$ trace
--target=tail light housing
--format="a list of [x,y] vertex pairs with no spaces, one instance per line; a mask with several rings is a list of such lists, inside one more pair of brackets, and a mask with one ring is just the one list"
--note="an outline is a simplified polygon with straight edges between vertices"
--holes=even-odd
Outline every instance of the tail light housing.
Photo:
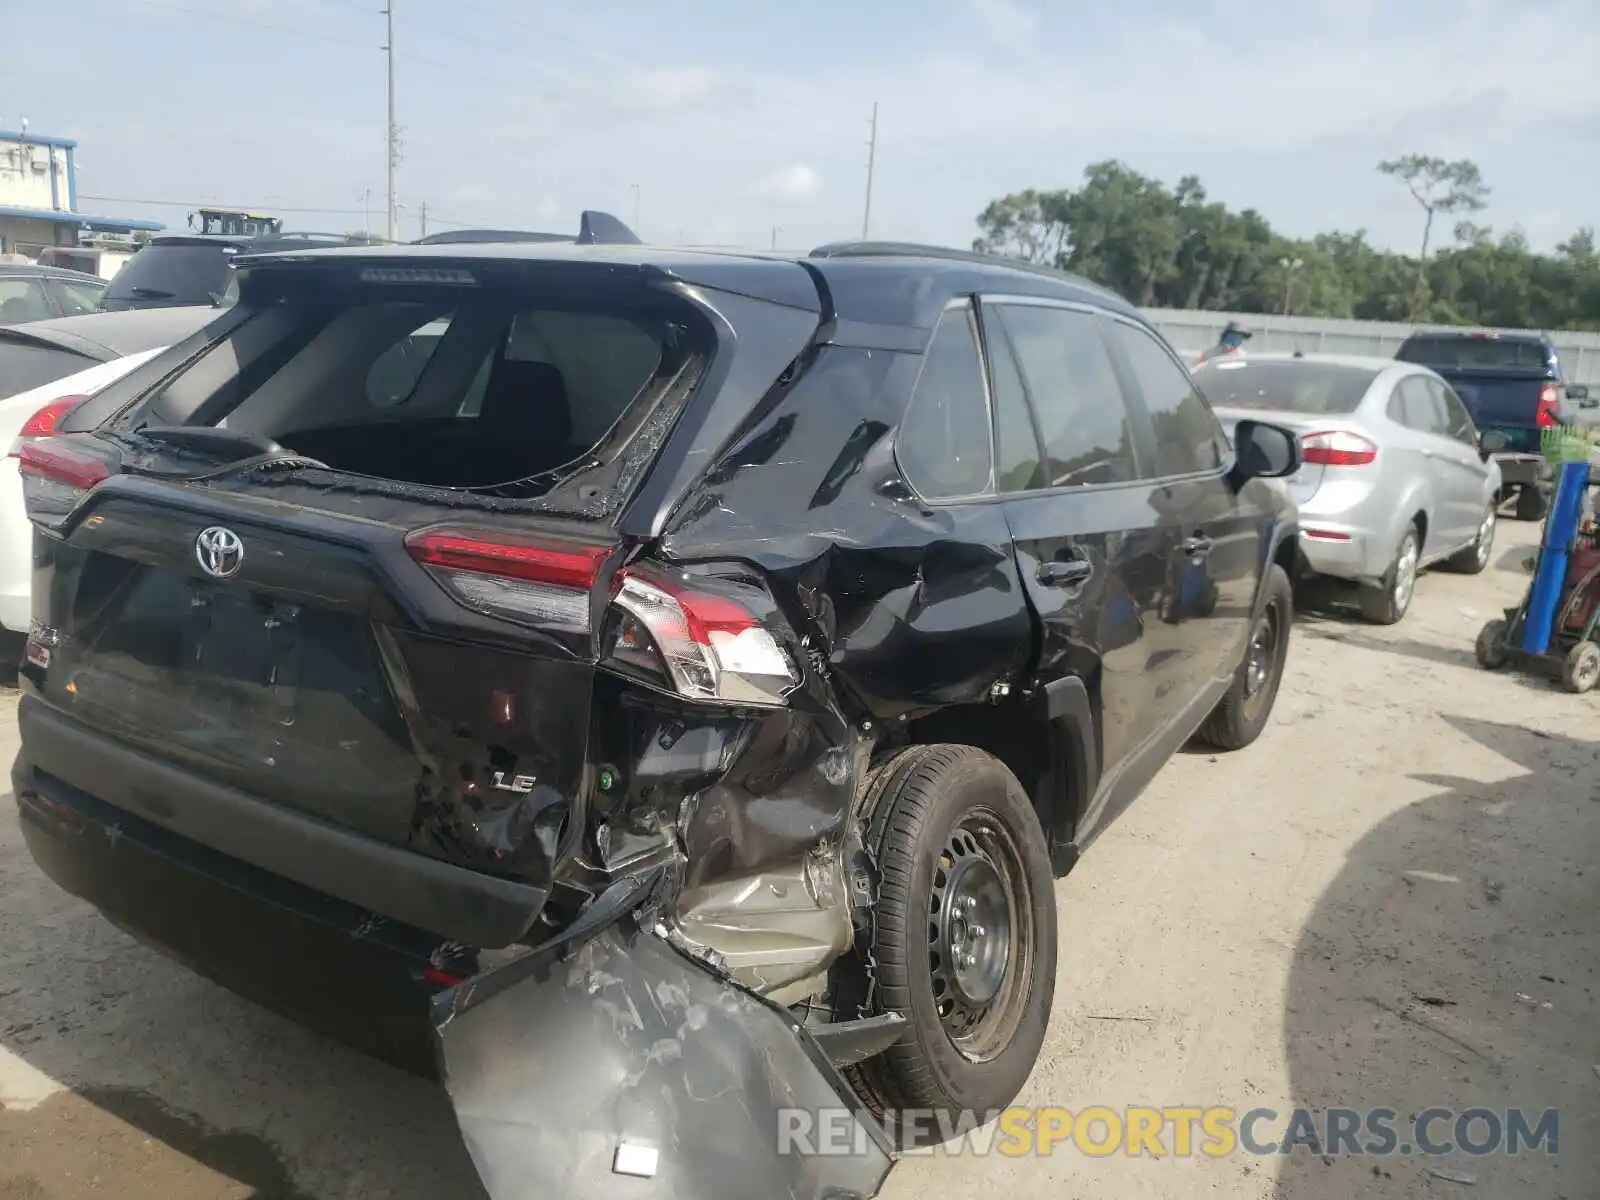
[[114,448],[101,445],[86,437],[69,435],[20,440],[15,453],[22,482],[27,515],[34,524],[49,530],[59,529],[94,488],[119,470],[120,464]]
[[1379,449],[1372,441],[1351,432],[1335,430],[1310,433],[1301,436],[1302,461],[1307,464],[1349,467],[1369,465],[1375,461]]
[[692,577],[657,569],[629,567],[620,573],[603,648],[604,659],[614,668],[691,700],[760,706],[782,706],[802,680],[796,662],[779,635],[785,622],[763,587],[726,578]]
[[57,398],[35,411],[22,426],[9,452],[9,457],[18,457],[24,442],[52,436],[63,417],[87,397],[80,395],[70,395]]
[[[719,575],[693,575],[653,565],[625,567],[609,580],[609,600],[598,646],[600,661],[612,671],[687,700],[750,706],[783,706],[803,678],[792,652],[793,634],[765,587],[753,580]],[[615,548],[464,528],[433,528],[414,532],[406,540],[407,551],[457,602],[474,611],[540,629],[580,634],[589,632],[603,570]]]
[[1554,428],[1560,426],[1559,397],[1559,390],[1555,384],[1544,384],[1540,390],[1536,415],[1536,422],[1539,428]]
[[578,633],[590,631],[591,594],[611,547],[526,537],[512,533],[437,528],[416,531],[406,539],[407,550],[457,602],[470,609],[518,623]]

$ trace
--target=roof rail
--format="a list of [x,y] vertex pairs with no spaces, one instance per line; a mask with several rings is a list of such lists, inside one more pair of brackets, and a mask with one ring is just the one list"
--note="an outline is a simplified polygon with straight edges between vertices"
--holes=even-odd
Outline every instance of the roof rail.
[[898,257],[931,258],[1007,269],[1033,274],[1090,288],[1110,296],[1115,296],[1114,292],[1079,275],[1054,267],[1003,256],[928,244],[881,241],[844,241],[820,246],[810,252],[810,258]]

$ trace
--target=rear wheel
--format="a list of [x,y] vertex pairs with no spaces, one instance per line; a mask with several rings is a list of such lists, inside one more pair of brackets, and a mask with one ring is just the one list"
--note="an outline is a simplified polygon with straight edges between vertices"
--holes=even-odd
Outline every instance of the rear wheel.
[[1415,524],[1408,527],[1382,580],[1376,584],[1361,584],[1358,598],[1362,616],[1373,623],[1391,625],[1399,622],[1406,614],[1413,598],[1420,559],[1420,540],[1417,528]]
[[1496,507],[1491,503],[1482,516],[1475,541],[1449,558],[1444,565],[1456,573],[1477,574],[1486,569],[1491,556],[1497,524]]
[[1497,670],[1504,666],[1508,657],[1505,643],[1507,624],[1503,619],[1495,618],[1486,623],[1477,637],[1475,645],[1475,656],[1478,663],[1485,670]]
[[936,745],[906,749],[877,774],[869,838],[881,878],[874,914],[872,945],[877,977],[877,1008],[904,1014],[909,1032],[887,1051],[851,1070],[851,1081],[905,1147],[939,1139],[935,1130],[896,1127],[895,1113],[905,1109],[935,1109],[992,1119],[1015,1098],[1036,1062],[1044,1037],[1055,987],[1056,927],[1053,881],[1045,835],[1027,794],[1009,769],[987,753],[968,746]]
[[1566,655],[1563,665],[1563,680],[1569,691],[1581,694],[1592,690],[1600,680],[1600,646],[1588,639],[1577,643]]
[[1515,518],[1524,521],[1537,521],[1543,519],[1547,507],[1545,497],[1536,485],[1521,485],[1518,491],[1514,512]]
[[1244,658],[1228,691],[1194,737],[1197,741],[1212,748],[1229,751],[1243,748],[1258,738],[1270,716],[1282,678],[1293,621],[1294,601],[1288,575],[1275,563],[1268,568],[1261,610],[1254,620]]

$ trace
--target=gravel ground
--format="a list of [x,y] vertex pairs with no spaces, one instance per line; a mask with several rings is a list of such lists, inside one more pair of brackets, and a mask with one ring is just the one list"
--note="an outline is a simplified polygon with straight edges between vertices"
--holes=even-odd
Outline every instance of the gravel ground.
[[[1431,1107],[1560,1108],[1560,1154],[1469,1159],[1271,1157],[1093,1158],[1063,1147],[1047,1158],[911,1158],[892,1174],[885,1197],[1150,1197],[1327,1198],[1446,1196],[1583,1200],[1600,1194],[1600,1024],[1594,1018],[1600,944],[1600,745],[1592,731],[1597,699],[1572,697],[1543,682],[1477,670],[1471,644],[1482,622],[1519,596],[1535,527],[1505,523],[1495,566],[1480,578],[1426,575],[1407,621],[1384,630],[1337,616],[1308,616],[1298,627],[1273,724],[1258,745],[1236,756],[1180,755],[1057,890],[1063,916],[1057,1009],[1042,1059],[1021,1101],[1045,1106],[1224,1105],[1237,1109],[1386,1105],[1404,1116]],[[30,865],[8,811],[0,821],[0,1191],[5,1200],[417,1197],[446,1200],[481,1197],[441,1094],[240,1002],[144,950],[50,886]],[[15,740],[8,699],[0,743]]]

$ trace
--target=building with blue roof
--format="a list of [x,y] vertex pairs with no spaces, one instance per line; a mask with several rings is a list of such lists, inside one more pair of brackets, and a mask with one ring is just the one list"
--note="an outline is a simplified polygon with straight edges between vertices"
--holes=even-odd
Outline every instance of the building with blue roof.
[[0,254],[19,253],[35,258],[44,247],[77,245],[81,235],[91,233],[129,235],[154,232],[164,227],[157,222],[91,215],[78,211],[75,155],[78,144],[72,139],[34,134],[25,128],[19,131],[0,130]]

